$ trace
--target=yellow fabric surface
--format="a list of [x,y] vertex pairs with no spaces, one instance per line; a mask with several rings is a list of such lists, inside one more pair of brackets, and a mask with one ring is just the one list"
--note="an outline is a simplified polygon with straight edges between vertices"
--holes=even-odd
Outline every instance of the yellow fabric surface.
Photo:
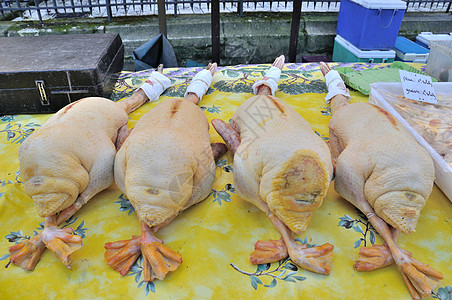
[[[353,262],[357,257],[359,240],[364,238],[368,246],[372,235],[366,228],[367,222],[354,207],[337,194],[332,183],[322,206],[316,211],[306,232],[298,238],[311,244],[331,243],[335,246],[331,274],[327,276],[315,274],[293,266],[286,260],[258,267],[250,264],[249,257],[257,240],[280,239],[279,234],[265,214],[249,203],[237,196],[233,188],[233,155],[229,152],[218,160],[212,194],[201,203],[185,211],[157,234],[171,248],[181,253],[184,261],[177,270],[171,273],[162,281],[157,280],[151,284],[144,284],[139,260],[127,277],[123,277],[106,264],[104,243],[127,239],[141,233],[136,214],[128,201],[114,185],[94,197],[77,213],[69,226],[84,234],[83,248],[71,255],[73,271],[67,269],[48,249],[44,252],[40,261],[32,273],[13,265],[0,269],[0,299],[250,299],[269,299],[277,297],[281,299],[411,299],[397,266],[393,265],[371,272],[358,272],[353,269]],[[8,247],[40,231],[39,225],[43,220],[37,214],[32,200],[25,194],[20,181],[18,151],[22,139],[29,135],[48,119],[51,115],[0,116],[0,263],[7,265]],[[399,246],[413,253],[414,258],[435,268],[445,275],[441,288],[452,285],[452,204],[439,189],[435,186],[419,220],[416,232],[408,236],[400,235]],[[320,136],[328,140],[329,109],[324,100],[326,93],[324,80],[316,64],[285,64],[276,96],[289,104],[303,116]],[[228,121],[238,106],[252,95],[251,85],[263,76],[269,65],[219,67],[209,91],[198,105],[202,108],[209,120],[216,118]],[[189,81],[200,68],[165,69],[163,73],[172,78],[172,85],[155,103],[147,103],[130,115],[129,127],[133,127],[140,117],[159,103],[173,97],[182,97]],[[117,84],[112,100],[120,100],[131,94],[149,74],[145,71],[138,73],[123,73]],[[368,97],[352,90],[352,102],[366,102]],[[354,64],[362,68],[382,68],[387,64]],[[210,132],[212,142],[223,142],[211,125]],[[347,229],[339,217],[354,226]],[[376,234],[376,243],[381,245],[382,239]],[[424,65],[412,64],[418,69]]]

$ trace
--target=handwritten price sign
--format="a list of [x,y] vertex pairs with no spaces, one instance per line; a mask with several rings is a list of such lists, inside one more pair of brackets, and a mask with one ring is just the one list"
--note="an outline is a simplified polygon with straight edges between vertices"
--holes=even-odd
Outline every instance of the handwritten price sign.
[[428,103],[437,104],[436,94],[430,77],[425,75],[418,74],[402,70],[399,70],[399,72],[405,97],[410,99]]

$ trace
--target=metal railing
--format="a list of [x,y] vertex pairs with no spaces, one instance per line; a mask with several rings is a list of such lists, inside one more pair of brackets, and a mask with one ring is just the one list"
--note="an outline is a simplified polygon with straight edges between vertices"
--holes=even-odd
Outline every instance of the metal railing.
[[[0,0],[0,18],[4,18],[12,19],[17,17],[21,19],[39,20],[42,23],[44,19],[79,17],[89,16],[94,17],[107,17],[110,22],[113,17],[125,16],[144,15],[158,15],[159,10],[165,9],[165,14],[170,14],[175,15],[187,13],[195,13],[206,14],[211,13],[212,4],[212,0]],[[247,11],[281,11],[292,12],[295,0],[219,0],[220,12],[225,12],[236,13],[240,15]],[[408,6],[406,11],[421,11],[450,12],[451,8],[452,0],[445,1],[433,0],[406,0]],[[300,9],[303,11],[338,11],[340,0],[318,0],[310,1],[302,0]]]
[[[212,61],[220,62],[220,12],[232,12],[242,15],[246,11],[284,11],[292,13],[289,49],[289,62],[295,62],[301,12],[312,11],[339,11],[340,0],[309,1],[303,0],[194,0],[24,0],[0,0],[0,17],[5,18],[9,16],[18,20],[38,18],[42,25],[44,19],[79,17],[89,16],[94,17],[107,17],[110,22],[113,17],[131,15],[158,15],[160,32],[166,35],[166,14],[176,15],[182,13],[204,13],[211,14]],[[450,13],[452,0],[445,1],[431,0],[407,0],[407,11],[425,11]]]

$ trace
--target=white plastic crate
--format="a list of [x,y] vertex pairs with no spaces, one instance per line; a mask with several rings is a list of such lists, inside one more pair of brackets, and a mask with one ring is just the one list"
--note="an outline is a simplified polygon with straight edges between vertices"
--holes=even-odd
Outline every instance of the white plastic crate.
[[452,40],[450,41],[441,41],[431,42],[430,47],[430,52],[429,57],[426,68],[426,73],[434,77],[440,81],[445,82],[452,82]]
[[424,47],[429,48],[430,48],[430,44],[431,42],[452,41],[452,35],[450,34],[435,34],[431,32],[422,32],[416,36],[416,43],[417,43]]
[[[419,102],[409,101],[405,100],[401,83],[387,83],[379,82],[371,84],[371,90],[369,98],[369,103],[375,104],[383,108],[391,114],[410,132],[420,145],[424,147],[431,156],[434,162],[435,168],[435,183],[452,202],[452,168],[446,161],[421,135],[425,136],[425,132],[417,132],[422,130],[416,130],[408,123],[413,120],[407,120],[397,111],[402,111],[399,105],[410,106],[410,112],[417,116],[415,122],[429,122],[426,116],[428,112],[430,104],[423,104]],[[434,88],[437,95],[438,103],[445,104],[444,109],[444,114],[440,105],[434,106],[435,111],[438,111],[440,120],[445,123],[446,127],[452,126],[452,83],[433,83]],[[443,137],[449,141],[452,141],[452,129],[448,131],[445,131]],[[448,150],[452,152],[452,146]]]

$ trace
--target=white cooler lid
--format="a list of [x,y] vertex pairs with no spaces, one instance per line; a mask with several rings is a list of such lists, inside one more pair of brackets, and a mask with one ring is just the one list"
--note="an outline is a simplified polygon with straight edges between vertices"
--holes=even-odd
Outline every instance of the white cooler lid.
[[356,47],[348,41],[346,40],[342,37],[338,35],[336,35],[335,40],[354,55],[359,58],[395,58],[396,54],[397,53],[393,50],[361,50]]
[[351,1],[369,9],[406,9],[406,2],[399,0],[349,0]]
[[452,41],[452,34],[434,34],[431,32],[421,32],[421,33],[417,35],[416,40],[417,40],[429,46],[431,41]]

